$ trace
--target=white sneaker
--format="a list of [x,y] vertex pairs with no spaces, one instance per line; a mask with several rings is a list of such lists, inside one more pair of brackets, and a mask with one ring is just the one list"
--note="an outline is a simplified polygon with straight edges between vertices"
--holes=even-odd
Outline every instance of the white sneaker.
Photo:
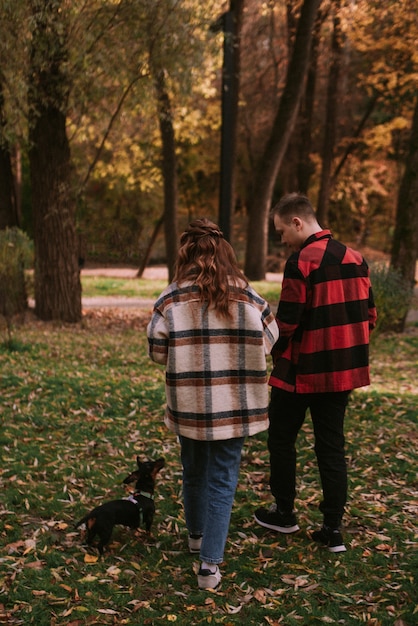
[[216,564],[214,573],[208,569],[204,569],[200,568],[197,576],[199,589],[216,589],[220,585],[222,577],[218,566]]

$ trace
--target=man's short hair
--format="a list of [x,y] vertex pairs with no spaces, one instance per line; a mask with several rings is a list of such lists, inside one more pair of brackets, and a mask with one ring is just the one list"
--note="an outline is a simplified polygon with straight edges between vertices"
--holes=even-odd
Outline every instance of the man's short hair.
[[270,214],[272,219],[276,214],[285,222],[290,222],[293,217],[297,216],[309,221],[311,221],[316,218],[315,212],[309,199],[305,195],[295,192],[284,195],[276,205],[271,209]]

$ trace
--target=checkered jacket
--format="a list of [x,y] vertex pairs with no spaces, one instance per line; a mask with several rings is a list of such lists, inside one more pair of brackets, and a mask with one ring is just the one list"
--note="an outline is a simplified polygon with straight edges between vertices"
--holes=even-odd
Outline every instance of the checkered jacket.
[[279,306],[276,318],[280,332],[280,337],[272,352],[274,367],[269,381],[270,385],[289,391],[301,393],[346,391],[369,384],[369,332],[375,325],[376,313],[367,264],[360,254],[332,238],[329,229],[310,236],[299,251],[291,255],[286,263]]
[[177,434],[196,440],[222,440],[251,435],[267,429],[268,425],[268,392],[266,359],[278,337],[278,330],[275,318],[266,302],[249,286],[231,287],[231,321],[218,317],[215,312],[200,301],[198,288],[191,283],[179,285],[172,283],[161,295],[155,304],[147,332],[151,359],[166,366],[166,395],[167,403],[165,421],[168,428]]

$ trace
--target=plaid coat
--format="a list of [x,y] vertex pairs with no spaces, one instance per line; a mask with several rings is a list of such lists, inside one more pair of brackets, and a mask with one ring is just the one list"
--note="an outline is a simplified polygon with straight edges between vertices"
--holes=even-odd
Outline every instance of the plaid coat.
[[369,384],[369,332],[375,325],[376,313],[367,264],[360,254],[333,239],[329,230],[323,230],[309,237],[299,251],[291,255],[286,263],[279,306],[276,318],[280,332],[280,337],[272,352],[274,365],[269,384],[287,391],[302,393],[346,391]]
[[166,395],[167,403],[165,421],[168,428],[177,434],[196,440],[223,440],[250,435],[268,429],[268,390],[266,366],[266,358],[278,337],[278,330],[275,318],[266,302],[249,286],[231,287],[231,321],[218,317],[213,309],[209,309],[200,301],[198,289],[191,283],[179,285],[172,283],[161,295],[155,304],[147,331],[150,359],[166,366]]

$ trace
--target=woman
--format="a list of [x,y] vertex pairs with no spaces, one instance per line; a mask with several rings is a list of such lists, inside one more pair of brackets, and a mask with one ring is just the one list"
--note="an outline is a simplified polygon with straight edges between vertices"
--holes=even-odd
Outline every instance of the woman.
[[245,437],[268,429],[268,396],[266,359],[278,337],[277,325],[268,305],[250,286],[238,266],[233,250],[216,224],[206,219],[199,219],[192,222],[181,237],[174,280],[156,301],[148,330],[149,355],[155,362],[166,365],[166,409],[165,422],[168,428],[179,436],[183,474],[183,494],[186,524],[189,532],[189,551],[200,554],[201,565],[198,574],[198,585],[200,589],[216,588],[222,580],[218,565],[222,562],[239,472],[241,453]]

